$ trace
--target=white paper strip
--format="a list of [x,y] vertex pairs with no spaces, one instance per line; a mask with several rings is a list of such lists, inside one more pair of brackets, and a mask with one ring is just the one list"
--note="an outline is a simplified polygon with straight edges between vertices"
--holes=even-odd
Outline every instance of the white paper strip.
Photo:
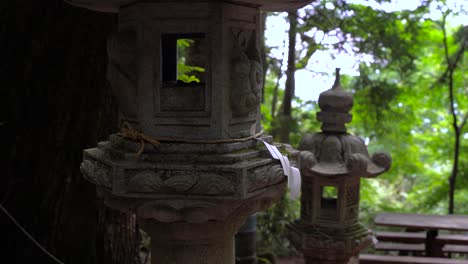
[[299,169],[295,167],[291,167],[292,171],[292,177],[293,181],[290,186],[290,191],[292,199],[293,198],[298,198],[300,194],[301,188],[301,175]]
[[290,165],[289,159],[281,154],[277,147],[270,144],[261,139],[256,139],[262,142],[266,147],[269,152],[274,159],[280,160],[284,173],[288,178],[288,184],[290,191],[290,195],[291,199],[295,199],[299,197],[300,193],[301,185],[301,177],[299,169],[294,167]]

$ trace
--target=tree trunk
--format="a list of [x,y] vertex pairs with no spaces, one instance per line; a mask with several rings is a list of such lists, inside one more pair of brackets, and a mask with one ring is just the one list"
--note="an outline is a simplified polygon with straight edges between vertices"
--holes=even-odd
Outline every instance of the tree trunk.
[[455,130],[455,135],[454,154],[454,158],[451,175],[449,179],[449,207],[448,214],[454,214],[454,199],[456,184],[456,180],[458,172],[459,157],[460,147],[460,138],[461,134],[459,128],[458,130],[458,126]]
[[458,173],[458,169],[460,146],[460,139],[461,133],[468,117],[468,113],[464,118],[460,125],[458,125],[458,119],[457,112],[455,108],[454,79],[454,73],[462,56],[465,47],[463,43],[453,60],[450,58],[448,40],[446,26],[446,19],[450,12],[445,12],[442,18],[442,22],[441,26],[443,34],[443,41],[446,64],[447,64],[448,84],[449,102],[449,106],[452,117],[452,126],[454,130],[455,141],[454,146],[454,157],[451,175],[450,174],[449,181],[449,199],[448,214],[454,214],[454,198],[456,186],[456,181]]
[[[139,234],[134,217],[107,209],[97,198],[94,186],[84,180],[79,170],[83,149],[96,146],[98,141],[117,131],[117,109],[105,78],[107,58],[106,53],[106,37],[115,28],[116,20],[115,15],[96,13],[67,5],[61,0],[38,1],[34,0],[1,1],[0,8],[0,82],[2,87],[0,97],[6,101],[1,103],[0,129],[3,143],[1,151],[7,155],[2,160],[2,176],[0,180],[0,202],[37,241],[66,264],[121,263],[136,263]],[[3,257],[13,259],[15,263],[53,263],[51,259],[27,238],[1,211],[2,226],[2,242],[6,242]]]
[[288,18],[290,25],[288,36],[289,41],[288,54],[288,65],[286,73],[286,80],[285,91],[283,99],[282,108],[281,120],[280,137],[280,141],[284,143],[289,143],[290,125],[292,121],[291,111],[292,107],[292,100],[294,96],[295,90],[295,82],[296,60],[295,48],[296,44],[297,24],[297,12],[293,11],[288,13]]

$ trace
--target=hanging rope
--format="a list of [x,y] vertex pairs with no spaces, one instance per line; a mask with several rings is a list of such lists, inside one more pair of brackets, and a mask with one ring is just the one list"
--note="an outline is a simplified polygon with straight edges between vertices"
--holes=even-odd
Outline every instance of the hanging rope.
[[188,140],[184,139],[164,138],[158,138],[158,140],[162,142],[177,143],[201,144],[217,144],[228,143],[243,142],[251,140],[260,137],[264,132],[263,130],[258,133],[254,135],[248,137],[240,138],[225,139],[215,140]]
[[0,204],[0,208],[9,218],[31,241],[40,249],[53,260],[56,262],[60,264],[65,264],[61,261],[46,249],[30,234],[23,228],[13,216],[9,213],[7,209],[2,206],[2,204]]

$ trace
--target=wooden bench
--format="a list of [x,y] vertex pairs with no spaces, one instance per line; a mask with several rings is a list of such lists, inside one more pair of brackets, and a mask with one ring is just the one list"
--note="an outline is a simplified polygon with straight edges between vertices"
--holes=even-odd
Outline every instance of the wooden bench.
[[462,245],[445,245],[442,250],[445,253],[449,253],[468,254],[468,246]]
[[[376,233],[376,238],[380,241],[388,241],[406,243],[424,243],[426,239],[426,234],[421,232],[398,232],[380,231]],[[443,234],[437,235],[436,241],[439,243],[446,244],[468,245],[468,235]]]
[[464,245],[468,245],[468,235],[462,235],[444,234],[440,234],[436,239],[437,242],[444,244],[449,244]]
[[[397,213],[380,213],[374,220],[375,224],[378,226],[401,228],[407,231],[408,235],[394,234],[384,234],[380,240],[385,239],[389,240],[392,237],[397,238],[399,243],[400,242],[411,239],[414,243],[420,239],[419,235],[414,235],[411,231],[424,231],[426,235],[424,243],[425,245],[425,251],[424,255],[430,257],[443,257],[451,254],[443,251],[444,245],[466,245],[468,242],[468,236],[438,234],[442,231],[468,232],[468,215],[441,215],[419,214]],[[463,251],[463,247],[452,247],[446,246],[446,250],[454,251],[458,250]]]
[[422,256],[425,251],[425,244],[426,235],[425,233],[411,232],[394,232],[382,231],[376,233],[376,237],[379,242],[375,245],[375,249],[381,251],[396,251],[401,255],[405,255]]
[[426,238],[426,234],[425,233],[417,232],[398,232],[378,231],[380,232],[376,232],[376,237],[378,241],[400,242],[401,243],[425,243]]
[[410,264],[468,264],[468,260],[458,259],[443,258],[427,257],[403,256],[376,255],[368,254],[361,254],[359,257],[360,264],[403,264],[401,263]]
[[[386,251],[396,251],[403,255],[407,255],[410,253],[413,255],[421,256],[425,249],[425,244],[426,238],[424,233],[410,232],[392,232],[384,231],[382,232],[377,232],[376,237],[379,242],[375,246],[375,250]],[[468,236],[464,235],[459,235],[444,234],[437,236],[436,243],[440,245],[440,247],[445,255],[451,253],[468,254]]]
[[383,242],[379,242],[373,247],[377,250],[382,251],[395,251],[401,253],[404,255],[411,253],[419,255],[423,255],[421,254],[424,253],[425,249],[425,245],[423,244],[411,244],[403,243]]
[[[397,252],[402,255],[406,255],[411,254],[414,256],[424,256],[425,246],[424,244],[411,244],[399,243],[383,242],[379,242],[374,246],[375,250],[381,251],[392,252],[392,251]],[[442,247],[442,251],[446,254],[453,254],[451,253],[460,254],[468,254],[468,246],[464,245],[456,245],[448,244]]]

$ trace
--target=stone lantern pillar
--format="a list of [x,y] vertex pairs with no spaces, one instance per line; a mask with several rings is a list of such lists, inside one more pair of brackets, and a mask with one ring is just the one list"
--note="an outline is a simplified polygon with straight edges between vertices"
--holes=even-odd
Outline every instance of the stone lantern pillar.
[[285,193],[286,181],[280,162],[272,158],[258,138],[271,143],[271,137],[263,135],[260,123],[260,107],[263,73],[260,57],[260,8],[277,11],[295,9],[305,5],[312,0],[171,0],[65,0],[71,4],[99,11],[119,13],[118,31],[109,37],[108,48],[109,61],[108,77],[120,107],[122,132],[111,136],[95,148],[85,150],[81,170],[85,178],[96,185],[106,204],[115,209],[135,213],[151,238],[152,263],[165,264],[234,264],[234,235],[248,216],[267,208]]
[[319,105],[322,111],[317,114],[317,119],[322,122],[322,133],[308,134],[303,137],[299,145],[300,154],[299,161],[302,178],[301,218],[288,226],[287,234],[292,244],[302,251],[307,264],[320,263],[335,264],[348,263],[350,259],[371,243],[373,237],[372,232],[362,225],[358,221],[360,181],[361,177],[374,177],[388,170],[391,164],[391,159],[389,155],[383,152],[375,153],[370,157],[364,142],[361,138],[346,133],[345,123],[351,122],[352,115],[348,113],[353,105],[353,98],[351,94],[343,90],[340,84],[339,69],[337,69],[335,82],[332,88],[320,94]]

